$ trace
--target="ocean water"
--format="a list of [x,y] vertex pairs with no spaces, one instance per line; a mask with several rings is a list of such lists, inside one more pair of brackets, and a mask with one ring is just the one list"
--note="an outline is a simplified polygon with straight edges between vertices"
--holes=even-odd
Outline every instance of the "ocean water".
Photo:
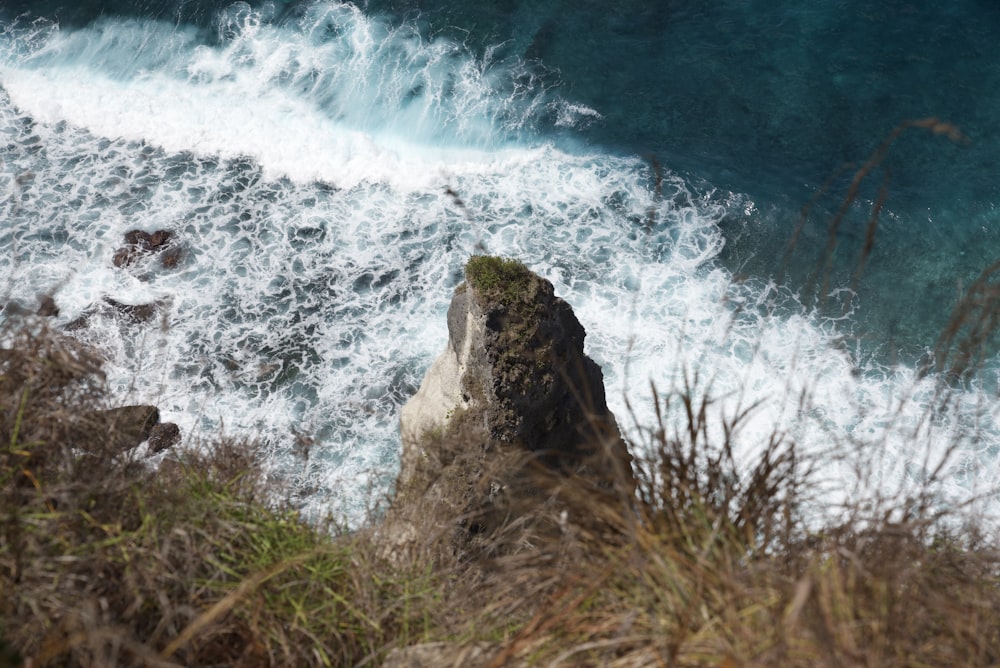
[[[777,430],[822,462],[816,485],[828,502],[911,488],[949,451],[941,493],[995,515],[1000,446],[997,348],[988,339],[980,373],[957,382],[922,372],[961,294],[1000,254],[997,122],[1000,118],[1000,6],[979,0],[959,0],[939,6],[907,1],[693,2],[514,0],[480,3],[405,0],[265,2],[182,0],[69,3],[7,0],[0,8],[0,273],[5,300],[29,308],[49,293],[61,309],[55,324],[66,328],[106,296],[126,304],[161,303],[160,317],[142,324],[97,311],[71,334],[99,347],[108,359],[109,385],[120,401],[152,401],[193,440],[219,433],[263,439],[271,472],[287,482],[308,512],[332,511],[355,521],[392,485],[399,459],[398,413],[446,342],[446,308],[469,254],[483,250],[518,258],[553,282],[587,328],[587,352],[603,366],[610,403],[623,424],[650,423],[650,383],[663,391],[694,375],[722,417],[757,403],[738,435],[740,456],[749,457]],[[184,254],[178,267],[112,265],[126,230],[172,229]],[[914,126],[901,133],[849,198],[851,179],[900,123],[935,117],[944,133]]]

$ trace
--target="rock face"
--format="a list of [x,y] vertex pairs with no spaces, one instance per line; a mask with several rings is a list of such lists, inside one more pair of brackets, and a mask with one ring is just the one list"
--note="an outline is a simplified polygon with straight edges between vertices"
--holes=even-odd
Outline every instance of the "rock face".
[[[466,514],[477,512],[476,503],[495,502],[508,488],[519,497],[532,496],[533,490],[516,481],[527,460],[557,475],[574,474],[605,488],[616,485],[634,489],[629,455],[606,402],[602,371],[583,351],[585,332],[567,302],[555,296],[552,284],[516,261],[475,255],[466,266],[466,282],[457,288],[448,312],[449,341],[443,353],[434,361],[415,396],[404,407],[401,414],[402,462],[398,496],[413,484],[439,498],[453,511]],[[491,478],[487,485],[478,479],[483,476]],[[460,477],[465,484],[453,484]],[[475,531],[489,530],[480,525]]]
[[101,429],[106,432],[111,453],[123,453],[134,448],[148,440],[148,453],[152,455],[169,448],[180,442],[181,436],[178,426],[173,423],[161,423],[158,407],[150,405],[130,405],[117,408],[97,411],[88,416],[92,429]]
[[123,452],[137,446],[142,442],[148,439],[153,429],[160,421],[159,411],[156,406],[146,405],[131,405],[98,412],[96,416],[107,430],[109,441],[112,445],[113,450]]
[[570,467],[594,454],[594,440],[616,441],[620,459],[628,461],[614,418],[607,407],[601,368],[583,352],[585,332],[568,303],[554,295],[553,285],[515,261],[477,255],[467,265],[467,282],[457,288],[448,312],[449,344],[434,362],[416,395],[404,406],[401,419],[404,471],[421,455],[421,436],[448,429],[457,417],[475,422],[491,439],[520,447],[536,454],[550,466]]

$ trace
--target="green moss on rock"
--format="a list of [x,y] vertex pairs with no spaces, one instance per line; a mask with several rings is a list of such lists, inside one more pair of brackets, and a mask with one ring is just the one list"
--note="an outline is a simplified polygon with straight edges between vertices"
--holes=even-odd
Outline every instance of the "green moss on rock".
[[499,302],[507,307],[524,301],[532,284],[537,278],[526,265],[515,259],[494,256],[479,255],[471,257],[465,268],[467,281],[480,296],[486,300]]

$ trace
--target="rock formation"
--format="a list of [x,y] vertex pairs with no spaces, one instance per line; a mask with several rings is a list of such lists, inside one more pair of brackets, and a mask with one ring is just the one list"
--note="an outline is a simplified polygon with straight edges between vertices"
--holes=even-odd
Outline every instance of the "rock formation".
[[148,439],[154,426],[160,422],[159,410],[156,406],[148,405],[132,405],[101,411],[95,413],[96,421],[107,431],[109,443],[114,451],[123,452],[131,449]]
[[43,317],[55,317],[59,315],[60,311],[55,301],[51,295],[39,295],[38,298],[39,306],[36,312],[37,315]]
[[[596,489],[618,488],[625,495],[634,489],[629,455],[605,399],[602,371],[583,351],[585,332],[567,302],[555,296],[552,284],[516,261],[476,255],[466,265],[466,282],[457,287],[448,312],[449,339],[443,353],[434,361],[415,396],[404,407],[401,414],[402,462],[395,508],[412,503],[416,493],[458,515],[485,517],[484,508],[505,504],[504,497],[543,499],[549,492],[526,480],[528,468],[546,471],[548,475],[586,481]],[[466,529],[475,533],[491,531],[499,518],[468,520]]]
[[148,439],[148,451],[150,455],[156,454],[172,447],[180,443],[181,439],[180,428],[174,423],[168,422],[155,424],[150,431]]
[[166,230],[158,230],[152,233],[139,230],[131,230],[124,235],[125,245],[121,247],[115,252],[112,261],[115,267],[122,268],[131,266],[148,255],[155,254],[160,255],[160,265],[165,268],[175,268],[179,264],[182,253],[180,247],[175,244],[173,232]]
[[179,443],[181,439],[179,427],[173,423],[161,423],[159,409],[152,405],[131,405],[111,409],[96,411],[84,416],[91,429],[97,429],[107,434],[107,442],[110,452],[119,454],[131,450],[148,440],[148,455],[154,455]]

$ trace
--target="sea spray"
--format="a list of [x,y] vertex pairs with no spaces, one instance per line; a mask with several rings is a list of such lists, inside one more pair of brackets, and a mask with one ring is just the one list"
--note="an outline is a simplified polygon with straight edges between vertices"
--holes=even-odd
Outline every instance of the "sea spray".
[[[912,369],[887,367],[845,347],[843,323],[811,315],[788,289],[735,274],[718,261],[726,242],[721,226],[733,201],[753,212],[752,198],[695,185],[665,167],[659,183],[648,161],[548,136],[543,128],[589,122],[600,112],[563,97],[516,57],[494,61],[445,38],[429,39],[413,26],[394,26],[347,4],[317,2],[293,21],[274,23],[240,3],[221,15],[211,39],[195,28],[140,18],[108,18],[74,30],[43,23],[8,27],[0,44],[0,131],[3,135],[3,269],[10,300],[30,305],[39,293],[53,293],[63,312],[56,324],[67,325],[106,295],[125,303],[164,302],[161,317],[143,326],[124,322],[112,313],[96,313],[75,335],[100,347],[108,358],[109,384],[120,401],[151,401],[192,440],[224,433],[263,440],[271,472],[287,481],[308,513],[335,512],[357,522],[375,498],[389,489],[399,463],[398,411],[446,340],[445,310],[469,254],[481,251],[517,258],[554,283],[588,330],[587,350],[604,368],[610,406],[628,426],[627,395],[639,425],[650,422],[649,382],[665,393],[696,373],[722,416],[757,403],[738,439],[744,458],[775,430],[801,443],[804,453],[827,458],[821,477],[829,503],[857,497],[851,464],[829,458],[841,445],[875,453],[860,492],[881,492],[918,482],[927,472],[923,448],[956,444],[946,489],[955,498],[994,487],[998,471],[996,401],[975,387],[959,390],[942,412],[937,378],[918,380]],[[110,261],[126,230],[172,229],[184,254],[178,268],[116,269]],[[313,442],[306,462],[294,455],[303,438]]]

